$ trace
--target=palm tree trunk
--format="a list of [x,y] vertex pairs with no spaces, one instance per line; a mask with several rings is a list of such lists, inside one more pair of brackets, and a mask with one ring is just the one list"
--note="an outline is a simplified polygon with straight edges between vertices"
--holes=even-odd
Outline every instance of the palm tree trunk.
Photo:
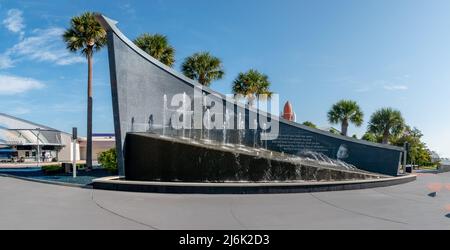
[[206,86],[207,86],[205,79],[205,78],[204,74],[201,74],[200,72],[198,81],[201,85]]
[[87,60],[88,58],[88,96],[87,117],[87,135],[86,156],[86,166],[88,170],[92,169],[92,119],[93,107],[92,86],[93,70],[92,59],[92,55],[88,55]]
[[388,144],[389,140],[389,130],[386,130],[383,134],[382,144]]
[[341,126],[341,134],[345,136],[347,136],[348,126],[349,125],[347,120],[343,120]]

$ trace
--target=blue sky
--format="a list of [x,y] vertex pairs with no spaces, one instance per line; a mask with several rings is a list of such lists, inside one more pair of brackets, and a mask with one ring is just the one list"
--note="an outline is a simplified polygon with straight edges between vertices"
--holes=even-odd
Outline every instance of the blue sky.
[[[450,156],[450,45],[450,0],[338,0],[282,0],[189,0],[107,1],[46,1],[0,0],[0,99],[1,111],[69,132],[73,126],[79,127],[81,135],[85,133],[85,115],[87,66],[83,56],[67,53],[59,35],[67,27],[71,17],[88,10],[101,12],[119,22],[119,28],[131,39],[144,32],[165,34],[176,49],[176,70],[186,56],[199,51],[209,51],[223,60],[226,72],[225,78],[212,84],[212,89],[229,94],[232,81],[239,72],[255,68],[269,75],[273,85],[272,90],[280,95],[281,102],[292,101],[299,122],[309,120],[323,127],[327,126],[326,113],[333,103],[343,98],[356,100],[363,108],[366,122],[375,109],[388,106],[401,110],[408,124],[418,127],[424,134],[429,147],[444,156]],[[95,55],[94,78],[94,132],[113,132],[107,55],[105,50]],[[360,128],[350,127],[350,134],[362,135],[367,127],[366,123]]]

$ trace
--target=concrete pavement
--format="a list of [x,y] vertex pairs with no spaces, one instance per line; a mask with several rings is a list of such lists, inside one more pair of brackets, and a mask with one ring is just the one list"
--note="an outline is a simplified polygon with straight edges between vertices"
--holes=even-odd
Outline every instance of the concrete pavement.
[[420,174],[416,182],[395,186],[373,189],[333,192],[294,194],[240,195],[203,195],[132,193],[85,189],[43,184],[4,177],[0,177],[0,229],[450,229],[450,172],[441,174]]

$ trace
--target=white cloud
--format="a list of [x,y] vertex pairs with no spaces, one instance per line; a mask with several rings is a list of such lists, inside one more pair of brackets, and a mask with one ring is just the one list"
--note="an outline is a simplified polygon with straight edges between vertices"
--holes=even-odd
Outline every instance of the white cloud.
[[22,107],[17,107],[15,108],[10,111],[9,112],[14,115],[22,115],[30,113],[31,111],[30,109]]
[[13,63],[11,59],[8,55],[0,54],[0,69],[5,69],[13,67]]
[[83,57],[73,56],[69,56],[71,57],[63,58],[62,58],[56,61],[57,64],[60,65],[69,65],[78,63],[82,63],[85,62],[86,59],[82,58]]
[[33,31],[33,35],[25,38],[6,52],[6,54],[11,57],[17,57],[23,60],[34,60],[40,62],[50,62],[59,65],[67,65],[84,62],[85,60],[83,57],[74,55],[67,50],[64,45],[61,37],[65,29],[54,27],[56,28],[38,29]]
[[66,113],[79,113],[84,111],[84,107],[85,107],[83,102],[76,100],[78,101],[68,101],[61,103],[55,103],[47,108],[53,112]]
[[37,80],[30,78],[21,77],[9,75],[0,75],[0,95],[13,95],[25,92],[36,89],[40,89],[44,87],[46,86],[41,82]]
[[404,85],[386,85],[383,87],[385,90],[392,91],[401,91],[408,90],[408,86]]
[[354,89],[355,92],[366,92],[375,91],[381,89],[383,89],[389,91],[405,91],[409,89],[410,88],[406,85],[402,84],[396,84],[395,81],[377,80],[364,84],[354,84],[356,85]]
[[136,13],[136,9],[128,3],[121,5],[120,8],[121,10],[126,12],[127,14],[132,16],[133,17],[134,17]]
[[367,92],[371,90],[372,89],[368,86],[364,86],[360,87],[354,90],[357,92]]
[[30,36],[25,37],[25,32],[23,31],[25,27],[23,16],[23,12],[17,9],[12,9],[7,12],[7,17],[2,23],[12,32],[20,34],[20,42],[0,55],[0,69],[10,68],[13,67],[15,62],[24,60],[28,60],[40,62],[48,62],[60,65],[69,65],[84,62],[84,58],[80,56],[72,54],[66,49],[62,40],[62,34],[64,33],[64,29],[56,27],[44,29],[35,29]]
[[12,32],[17,33],[21,33],[25,27],[23,16],[23,12],[17,9],[12,9],[7,12],[7,16],[6,19],[3,20],[3,24],[4,24],[6,28]]

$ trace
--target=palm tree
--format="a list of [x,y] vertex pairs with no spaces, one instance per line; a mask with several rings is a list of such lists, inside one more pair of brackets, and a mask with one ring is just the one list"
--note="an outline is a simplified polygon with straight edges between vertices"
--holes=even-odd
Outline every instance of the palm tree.
[[255,100],[257,95],[266,95],[269,97],[273,94],[269,89],[271,83],[270,82],[267,75],[263,74],[256,70],[251,69],[244,73],[239,73],[237,77],[233,83],[233,91],[234,95],[242,95],[247,98],[248,98],[248,102],[249,106],[253,106]]
[[347,137],[347,133],[348,127],[350,122],[354,123],[357,126],[361,126],[363,119],[363,113],[360,108],[358,104],[354,101],[350,100],[341,100],[332,106],[332,107],[328,113],[328,121],[333,124],[341,123],[341,134]]
[[72,52],[79,52],[87,58],[88,66],[88,87],[87,92],[88,96],[87,113],[87,139],[86,162],[87,169],[92,169],[92,120],[93,100],[92,89],[93,67],[93,56],[94,52],[99,51],[106,43],[106,32],[95,18],[95,13],[87,12],[79,16],[74,17],[71,19],[70,26],[63,35],[63,39],[65,42],[68,50]]
[[366,132],[362,137],[361,139],[364,140],[371,142],[377,143],[375,142],[380,142],[380,141],[377,135],[373,134],[375,133]]
[[400,135],[403,131],[405,127],[405,123],[400,111],[389,108],[383,108],[376,111],[371,117],[368,127],[368,131],[375,134],[382,136],[382,144],[388,144],[390,136],[396,136]]
[[309,121],[306,121],[301,124],[312,128],[317,128],[317,126],[313,123]]
[[209,86],[212,81],[221,79],[224,75],[223,67],[220,59],[211,55],[209,52],[200,52],[186,58],[182,65],[182,71],[184,75],[194,80],[196,80],[201,84],[205,86]]
[[136,45],[148,54],[158,60],[162,63],[170,67],[172,67],[175,62],[175,49],[170,45],[166,36],[159,34],[153,34],[143,33],[133,41]]

